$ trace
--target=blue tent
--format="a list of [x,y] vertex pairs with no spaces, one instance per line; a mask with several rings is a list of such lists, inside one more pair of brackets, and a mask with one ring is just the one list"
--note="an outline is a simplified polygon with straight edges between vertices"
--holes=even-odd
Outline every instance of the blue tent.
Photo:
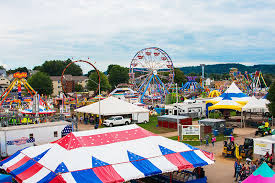
[[3,183],[1,182],[6,183],[12,183],[12,176],[11,175],[1,174],[0,175],[0,182]]

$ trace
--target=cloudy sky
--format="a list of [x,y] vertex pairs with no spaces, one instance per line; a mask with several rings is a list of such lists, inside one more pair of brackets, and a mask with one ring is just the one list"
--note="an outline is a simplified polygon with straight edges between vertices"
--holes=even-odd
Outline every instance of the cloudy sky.
[[103,71],[110,64],[117,63],[128,67],[134,54],[141,49],[147,47],[155,46],[163,49],[170,55],[176,67],[193,65],[236,62],[249,65],[258,64],[268,64],[275,63],[275,0],[262,1],[254,0],[171,0],[91,0],[0,0],[0,63],[8,68],[15,68],[21,66],[31,67],[42,64],[45,60],[73,58],[78,59],[85,59],[89,57],[96,61],[96,66]]

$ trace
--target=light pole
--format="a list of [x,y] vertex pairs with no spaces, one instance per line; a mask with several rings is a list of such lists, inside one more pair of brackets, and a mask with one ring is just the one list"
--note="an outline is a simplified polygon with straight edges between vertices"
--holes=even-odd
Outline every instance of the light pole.
[[101,94],[100,83],[98,84],[99,86],[99,124],[100,126],[101,118],[101,114],[100,116],[101,112],[100,105],[101,98]]
[[178,140],[180,136],[179,127],[179,122],[178,115],[179,111],[178,104],[178,91],[177,82],[176,85],[176,100],[177,114],[177,124],[178,136]]
[[200,64],[200,65],[202,68],[202,88],[204,88],[204,72],[205,64]]
[[100,81],[99,84],[92,80],[89,81],[91,81],[95,83],[95,84],[99,86],[99,113],[98,111],[99,115],[98,113],[99,117],[99,124],[101,120],[101,116],[100,103],[101,99],[100,96],[101,94]]

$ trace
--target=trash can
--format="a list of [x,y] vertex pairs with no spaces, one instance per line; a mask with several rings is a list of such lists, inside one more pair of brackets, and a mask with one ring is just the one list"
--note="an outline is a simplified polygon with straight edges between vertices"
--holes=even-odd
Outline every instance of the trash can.
[[215,135],[213,136],[218,136],[219,132],[218,130],[214,130],[211,132]]

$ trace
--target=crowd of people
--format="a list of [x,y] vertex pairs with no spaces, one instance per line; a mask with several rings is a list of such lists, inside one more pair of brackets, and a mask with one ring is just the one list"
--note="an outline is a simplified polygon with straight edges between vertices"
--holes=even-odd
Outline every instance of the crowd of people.
[[264,162],[266,162],[272,170],[273,168],[273,164],[272,159],[273,161],[273,155],[269,155],[268,151],[265,156],[263,156],[260,158],[253,161],[251,159],[247,158],[245,163],[241,163],[237,158],[234,164],[234,177],[236,178],[235,181],[242,181],[244,180],[250,175]]

